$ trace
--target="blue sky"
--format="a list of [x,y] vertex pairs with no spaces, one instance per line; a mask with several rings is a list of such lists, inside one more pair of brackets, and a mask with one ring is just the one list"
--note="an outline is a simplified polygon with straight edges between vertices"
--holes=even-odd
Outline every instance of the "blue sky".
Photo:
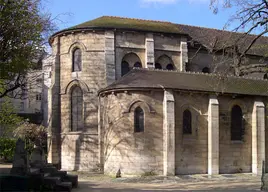
[[[209,7],[209,0],[43,0],[45,8],[55,17],[59,14],[62,22],[59,22],[59,29],[66,28],[104,15],[146,19],[154,20],[167,21],[177,23],[222,29],[231,15],[233,10],[229,9],[220,9],[220,11],[216,16]],[[232,30],[232,27],[227,28]]]

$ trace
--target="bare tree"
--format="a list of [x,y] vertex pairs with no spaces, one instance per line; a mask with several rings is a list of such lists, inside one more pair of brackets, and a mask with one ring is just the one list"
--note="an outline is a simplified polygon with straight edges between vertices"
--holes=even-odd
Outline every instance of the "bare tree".
[[[252,65],[243,65],[247,59],[246,54],[253,54],[257,52],[262,53],[263,60],[265,60],[268,54],[268,47],[265,45],[267,41],[263,36],[267,34],[268,30],[267,26],[268,22],[268,0],[222,0],[224,1],[216,0],[212,0],[210,5],[213,10],[215,14],[217,14],[221,6],[226,9],[231,8],[236,8],[236,13],[232,15],[226,25],[227,28],[232,23],[238,22],[238,26],[237,26],[231,31],[239,33],[230,33],[229,42],[224,37],[225,43],[220,42],[221,46],[213,49],[215,51],[221,51],[228,56],[232,58],[232,63],[231,67],[233,67],[235,71],[235,76],[240,76],[254,72],[265,72],[267,66],[264,62],[256,63]],[[215,40],[215,44],[217,47],[219,42]]]

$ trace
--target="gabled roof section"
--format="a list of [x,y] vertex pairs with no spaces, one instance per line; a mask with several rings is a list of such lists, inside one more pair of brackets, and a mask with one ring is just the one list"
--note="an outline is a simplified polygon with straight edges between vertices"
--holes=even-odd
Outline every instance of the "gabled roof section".
[[257,96],[268,96],[268,82],[267,80],[247,78],[230,76],[222,76],[218,74],[211,74],[195,73],[172,71],[157,70],[143,69],[133,69],[127,74],[109,86],[104,89],[100,90],[99,93],[108,92],[118,90],[130,90],[163,89],[183,90],[190,91],[195,91],[216,93],[229,94],[254,95]]

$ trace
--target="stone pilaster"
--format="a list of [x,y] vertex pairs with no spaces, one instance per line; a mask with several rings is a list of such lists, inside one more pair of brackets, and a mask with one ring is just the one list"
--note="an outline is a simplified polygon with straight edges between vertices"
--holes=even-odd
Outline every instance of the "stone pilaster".
[[98,139],[99,155],[99,165],[100,165],[102,169],[104,165],[104,163],[103,142],[103,117],[102,119],[103,115],[103,108],[100,94],[98,100],[99,101],[98,108]]
[[217,99],[218,98],[212,97],[209,99],[208,114],[208,174],[211,175],[219,174],[219,103]]
[[164,92],[163,107],[163,175],[167,176],[171,175],[175,175],[175,115],[174,96],[172,90],[165,90]]
[[107,86],[114,82],[115,80],[115,45],[114,47],[115,41],[115,36],[113,31],[106,31],[105,34],[105,52],[106,70],[106,80]]
[[184,72],[185,70],[186,72],[186,65],[188,62],[188,51],[187,42],[187,38],[183,38],[182,36],[180,44],[181,56],[180,61],[181,59],[180,64],[180,71]]
[[56,164],[60,166],[61,140],[60,134],[61,132],[61,118],[60,91],[60,46],[61,46],[60,42],[60,38],[58,35],[58,37],[54,39],[54,41],[52,45],[53,53],[57,53],[56,54],[54,58],[56,59],[53,61],[52,69],[51,86],[49,90],[48,91],[48,162],[51,163]]
[[146,35],[145,44],[146,51],[145,56],[145,68],[155,68],[155,66],[154,61],[155,63],[154,54],[154,41],[153,34],[150,33]]
[[252,173],[254,174],[261,175],[262,173],[262,163],[265,159],[265,106],[263,102],[258,101],[254,102],[254,103],[252,115]]

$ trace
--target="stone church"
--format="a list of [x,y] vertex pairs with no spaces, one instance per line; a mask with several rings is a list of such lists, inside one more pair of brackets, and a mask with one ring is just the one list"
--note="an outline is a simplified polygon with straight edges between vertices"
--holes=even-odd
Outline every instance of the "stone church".
[[50,39],[53,55],[51,82],[48,92],[48,161],[59,165],[63,170],[102,171],[106,174],[115,174],[119,169],[123,175],[157,174],[161,175],[194,174],[250,173],[261,174],[262,164],[268,157],[268,141],[264,141],[268,134],[266,127],[266,107],[268,92],[266,49],[262,46],[268,43],[268,37],[261,37],[245,56],[238,54],[241,61],[239,66],[233,66],[235,55],[232,50],[242,53],[254,36],[247,36],[240,40],[243,34],[226,31],[157,21],[104,16],[55,33]]

